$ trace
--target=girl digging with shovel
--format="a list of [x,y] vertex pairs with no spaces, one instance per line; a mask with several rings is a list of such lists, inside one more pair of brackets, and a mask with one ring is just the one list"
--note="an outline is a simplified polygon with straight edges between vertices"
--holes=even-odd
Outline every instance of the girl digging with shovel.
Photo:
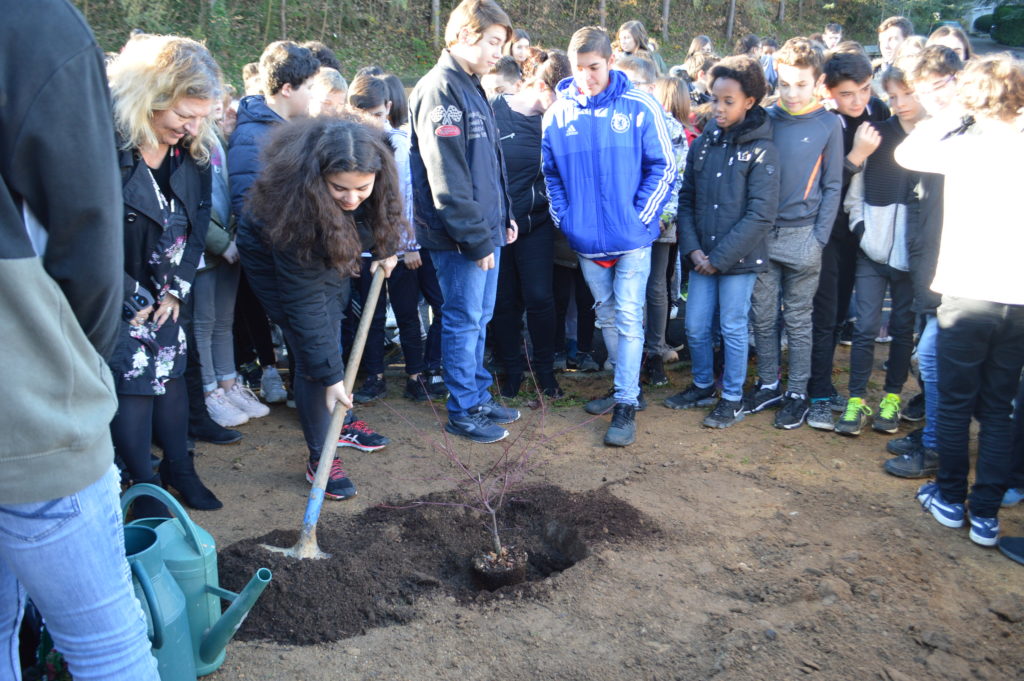
[[[394,254],[401,236],[409,227],[402,208],[401,190],[390,149],[379,132],[354,121],[326,117],[291,122],[276,132],[265,148],[265,166],[248,197],[247,209],[254,220],[244,222],[236,240],[250,284],[270,317],[281,328],[296,357],[293,387],[300,421],[309,453],[306,476],[312,483],[335,404],[353,405],[344,385],[340,325],[349,294],[351,276],[359,274],[361,252],[368,251],[375,257],[370,272],[382,267],[387,277],[398,262]],[[324,496],[333,499],[349,499],[357,494],[339,459],[334,459]]]

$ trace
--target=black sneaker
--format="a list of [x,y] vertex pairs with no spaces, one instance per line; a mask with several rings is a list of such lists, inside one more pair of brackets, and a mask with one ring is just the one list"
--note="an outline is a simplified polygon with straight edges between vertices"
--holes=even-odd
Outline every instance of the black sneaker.
[[575,358],[567,360],[567,367],[581,372],[595,372],[600,370],[600,366],[593,358],[590,352],[578,351]]
[[874,417],[872,424],[872,428],[876,431],[890,434],[898,432],[901,412],[901,404],[899,395],[892,393],[887,393],[881,401],[877,413]]
[[715,398],[716,390],[714,385],[704,388],[698,387],[692,383],[689,387],[682,391],[668,398],[664,401],[664,405],[669,408],[678,410],[709,406],[715,403]]
[[901,413],[901,419],[910,422],[919,422],[925,419],[925,398],[924,393],[918,393],[907,402],[906,407]]
[[404,397],[415,402],[424,402],[430,399],[424,379],[425,375],[421,374],[418,379],[409,378],[407,380],[403,394]]
[[623,447],[635,443],[636,428],[635,417],[636,408],[631,405],[624,403],[615,403],[611,423],[604,438],[604,443],[609,446]]
[[665,372],[663,359],[660,354],[652,354],[647,357],[646,367],[647,379],[648,384],[652,386],[660,386],[668,384],[669,380]]
[[789,430],[798,428],[802,425],[809,411],[809,404],[807,398],[803,395],[791,392],[787,392],[784,397],[782,406],[776,416],[773,424],[777,428]]
[[824,398],[819,400],[815,400],[811,402],[807,418],[808,425],[819,430],[832,431],[836,428],[833,413],[830,404],[830,399]]
[[362,386],[353,393],[353,402],[360,404],[364,404],[380,398],[386,396],[386,383],[383,377],[375,375],[370,375],[365,380]]
[[567,353],[563,351],[564,352],[555,352],[553,359],[553,370],[558,371],[566,371],[568,362]]
[[923,428],[918,428],[911,432],[906,437],[896,438],[888,441],[886,445],[886,450],[890,453],[899,456],[910,452],[922,446]]
[[865,403],[862,397],[850,397],[847,403],[847,408],[836,424],[835,431],[842,434],[854,436],[859,435],[863,427],[866,416],[871,415],[872,411]]
[[438,370],[433,371],[428,371],[424,372],[427,391],[431,399],[447,399],[448,395],[448,391],[443,379],[442,371]]
[[502,397],[511,398],[518,396],[522,385],[523,377],[522,373],[504,374],[502,379],[499,392]]
[[[349,499],[357,495],[357,490],[345,471],[341,460],[336,457],[332,462],[331,468],[325,490],[325,497],[334,500],[344,500]],[[306,478],[311,485],[314,481],[315,475],[319,461],[309,461],[307,465]]]
[[536,379],[541,393],[546,397],[553,399],[560,399],[566,395],[559,385],[553,372],[549,373],[538,373]]
[[508,436],[508,431],[492,421],[477,407],[456,418],[451,416],[445,426],[445,430],[450,433],[479,443],[486,444],[499,441]]
[[387,437],[374,432],[363,420],[356,420],[343,426],[338,442],[339,447],[353,447],[365,452],[374,452],[384,448],[390,441]]
[[[600,415],[611,411],[616,404],[614,387],[602,397],[593,399],[584,405],[584,410],[588,413],[594,415]],[[638,396],[638,404],[635,411],[644,411],[647,406],[647,402],[642,390],[641,390]]]
[[845,346],[852,346],[852,341],[854,329],[854,319],[850,319],[843,322],[839,328],[838,333],[838,344]]
[[757,381],[753,387],[747,390],[744,396],[744,413],[749,414],[759,412],[782,401],[783,397],[782,392],[778,387],[772,388],[765,388],[761,381]]
[[731,426],[744,419],[743,402],[740,400],[735,401],[720,399],[714,408],[703,421],[702,425],[706,427],[723,429]]
[[925,478],[934,476],[938,469],[938,454],[935,450],[922,446],[909,452],[887,460],[884,464],[885,471],[892,475],[903,478]]

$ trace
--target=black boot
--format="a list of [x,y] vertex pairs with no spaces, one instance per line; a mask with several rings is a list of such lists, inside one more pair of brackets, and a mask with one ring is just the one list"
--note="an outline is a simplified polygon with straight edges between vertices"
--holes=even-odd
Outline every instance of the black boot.
[[160,477],[165,487],[174,489],[178,491],[186,506],[199,510],[214,510],[222,508],[223,504],[201,481],[194,467],[193,452],[188,452],[188,455],[180,460],[169,461],[165,458],[159,466]]
[[[172,515],[164,504],[155,498],[148,496],[140,496],[132,503],[131,510],[132,514],[135,519],[146,518],[165,518],[172,517]],[[137,483],[144,483],[162,487],[161,480],[159,475],[154,475],[151,479],[137,481]]]
[[542,393],[547,397],[554,399],[559,399],[564,397],[564,392],[559,385],[556,379],[553,371],[549,372],[539,372],[537,375],[537,381]]
[[506,398],[515,398],[519,393],[524,376],[520,373],[507,373],[501,382],[500,395]]

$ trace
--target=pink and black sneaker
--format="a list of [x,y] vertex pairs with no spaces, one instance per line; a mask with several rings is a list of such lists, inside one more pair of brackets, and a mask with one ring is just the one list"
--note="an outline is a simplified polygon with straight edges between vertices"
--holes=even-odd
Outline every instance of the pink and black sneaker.
[[[357,490],[354,484],[348,477],[340,459],[334,458],[325,490],[325,497],[334,500],[345,500],[357,496]],[[306,478],[311,485],[314,481],[315,475],[319,461],[309,461],[307,465]]]
[[375,432],[363,420],[355,420],[343,426],[338,442],[338,447],[353,447],[365,452],[373,452],[382,449],[391,442],[388,438]]

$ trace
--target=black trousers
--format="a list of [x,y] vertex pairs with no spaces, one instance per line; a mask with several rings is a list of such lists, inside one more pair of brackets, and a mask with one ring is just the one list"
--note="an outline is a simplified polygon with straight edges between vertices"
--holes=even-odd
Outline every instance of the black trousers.
[[[844,321],[853,291],[859,246],[849,234],[832,235],[823,250],[818,288],[813,300],[812,319],[812,347],[810,377],[808,384],[808,394],[811,399],[827,398],[833,395],[832,373],[836,343],[836,328]],[[845,222],[835,224],[836,229],[845,228]]]
[[879,333],[886,290],[890,290],[892,307],[888,327],[892,340],[889,346],[889,355],[884,388],[885,393],[900,394],[907,379],[913,347],[913,335],[915,315],[913,311],[914,291],[912,275],[875,262],[860,253],[857,262],[856,282],[857,292],[856,305],[857,319],[854,330],[850,363],[849,393],[851,397],[864,397],[874,365],[875,339]]
[[555,347],[560,349],[565,347],[565,322],[571,294],[575,293],[577,316],[577,349],[581,352],[592,352],[596,315],[594,308],[595,301],[579,267],[569,267],[555,264],[553,277],[554,281],[554,295],[556,311],[555,338]]
[[250,286],[243,269],[236,298],[234,323],[233,327],[235,344],[235,363],[239,366],[257,359],[262,367],[275,366],[276,359],[269,321],[263,307]]
[[[939,467],[937,478],[943,497],[948,503],[962,503],[967,499],[973,514],[982,517],[996,517],[1014,466],[1012,403],[1018,392],[1024,359],[1024,305],[1010,305],[977,300],[944,296],[938,311],[938,358],[939,416],[936,431],[938,441]],[[974,484],[968,498],[969,432],[972,417],[979,421],[978,450]]]
[[[367,374],[380,374],[384,372],[386,305],[389,299],[398,325],[406,373],[412,375],[428,370],[439,370],[441,365],[440,327],[443,298],[431,258],[427,250],[420,250],[422,265],[416,269],[408,269],[401,260],[385,282],[375,310],[363,355],[363,363]],[[369,270],[372,259],[363,257],[362,273],[357,283],[359,301],[365,301],[372,279]],[[421,293],[432,309],[433,320],[428,330],[425,345],[421,334],[422,328],[418,307]],[[344,323],[352,338],[359,321],[359,316],[351,313]]]
[[492,340],[496,358],[508,374],[525,374],[523,362],[522,320],[524,309],[533,352],[531,370],[538,373],[548,373],[552,371],[555,348],[555,329],[556,317],[553,290],[554,264],[554,226],[549,220],[522,235],[515,242],[501,249],[497,291],[492,324]]

